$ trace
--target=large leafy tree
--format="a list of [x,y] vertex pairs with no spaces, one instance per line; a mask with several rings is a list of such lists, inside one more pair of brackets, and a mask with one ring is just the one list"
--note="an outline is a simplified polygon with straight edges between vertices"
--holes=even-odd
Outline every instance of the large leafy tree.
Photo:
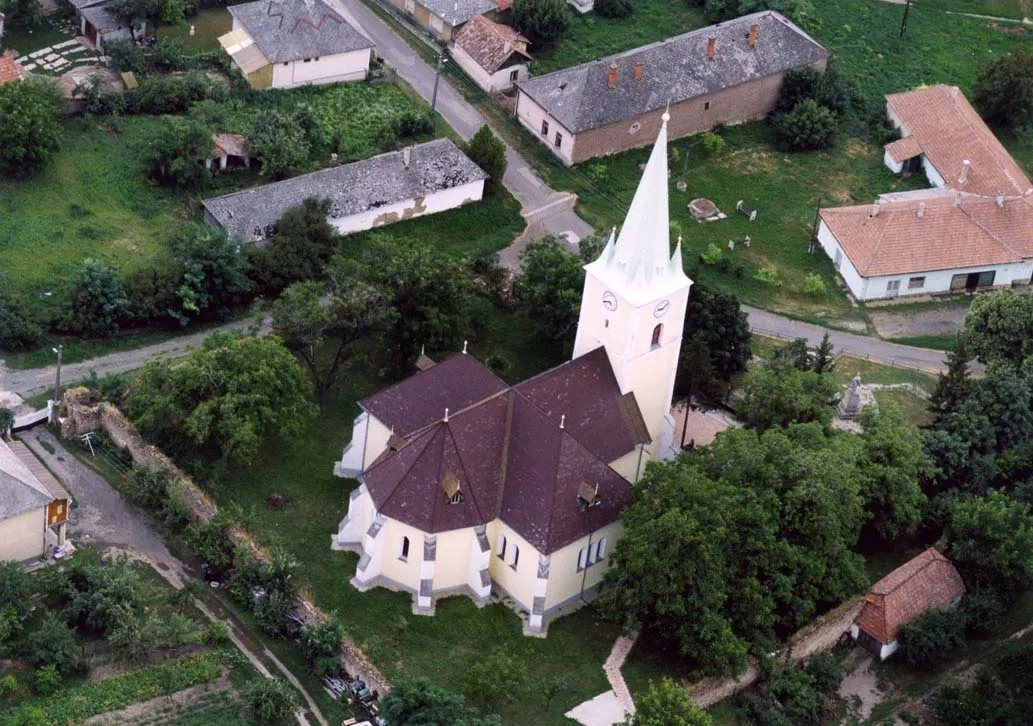
[[635,713],[628,716],[625,721],[625,726],[711,726],[712,720],[707,712],[693,704],[684,687],[671,679],[665,678],[658,683],[650,682],[648,692],[637,700]]
[[312,151],[306,128],[292,116],[275,111],[256,114],[247,142],[248,150],[258,157],[261,173],[274,179],[280,179],[307,166]]
[[213,148],[211,130],[202,120],[192,117],[164,116],[157,127],[143,139],[138,149],[137,154],[149,178],[177,189],[195,190],[201,188],[211,175],[203,162],[212,156]]
[[747,426],[759,429],[788,426],[792,423],[804,423],[813,421],[826,425],[830,424],[834,411],[832,399],[836,389],[829,375],[799,370],[788,361],[783,361],[748,372],[743,384],[741,400],[736,404],[736,414]]
[[[740,306],[739,300],[730,293],[696,283],[691,290],[685,321],[682,353],[683,357],[690,341],[698,335],[707,348],[713,369],[720,379],[728,383],[735,374],[744,370],[751,356],[751,335],[747,316]],[[692,373],[683,366],[679,366],[679,378]]]
[[87,258],[82,263],[66,294],[63,304],[61,327],[66,330],[79,333],[85,336],[107,336],[117,331],[121,320],[129,314],[129,301],[118,269],[103,260]]
[[175,237],[171,245],[171,259],[182,275],[177,293],[180,308],[168,311],[184,325],[193,317],[200,317],[206,314],[222,315],[234,304],[240,302],[250,289],[250,283],[246,275],[246,259],[237,240],[232,238],[223,230],[205,226],[194,226]]
[[253,266],[252,276],[267,293],[275,294],[294,282],[318,279],[323,276],[323,268],[336,250],[339,238],[336,231],[326,220],[332,204],[329,200],[310,197],[301,204],[286,211],[276,223],[276,234],[270,242],[262,247],[252,249],[250,253]]
[[973,590],[992,590],[1005,603],[1021,591],[1033,585],[1033,515],[1028,504],[1014,500],[1004,493],[992,490],[984,497],[961,501],[955,505],[949,527],[949,555],[962,574],[969,588]]
[[158,443],[175,449],[190,444],[208,448],[219,456],[239,464],[247,464],[257,455],[264,444],[276,438],[287,439],[300,434],[316,411],[309,399],[311,389],[295,359],[278,338],[238,337],[220,332],[208,337],[202,348],[193,352],[181,363],[149,362],[132,387],[126,401],[126,412],[145,435]]
[[29,176],[50,161],[60,148],[62,128],[59,122],[60,110],[60,95],[56,87],[51,81],[30,79],[19,83],[8,83],[0,86],[0,177],[22,177]]
[[567,340],[577,325],[583,291],[585,274],[582,268],[582,261],[568,249],[564,242],[552,236],[548,236],[527,245],[520,254],[521,272],[515,283],[515,292],[542,335],[552,340]]
[[395,681],[390,692],[381,701],[381,714],[387,723],[399,726],[499,726],[502,720],[497,716],[479,716],[466,705],[463,697],[445,690],[433,684],[426,678],[403,677]]
[[1016,366],[1022,364],[1033,352],[1033,296],[1019,295],[1009,290],[978,296],[973,302],[966,316],[962,333],[963,339],[969,352],[984,363],[997,362]]
[[1002,57],[989,60],[982,68],[973,89],[973,101],[988,122],[1014,127],[1033,121],[1033,53],[1021,44]]
[[161,23],[172,25],[184,22],[187,6],[186,0],[113,0],[106,5],[106,10],[126,24],[135,40],[135,25],[145,22],[150,23],[153,28]]
[[947,370],[938,374],[937,385],[930,397],[930,410],[938,419],[942,416],[955,411],[959,406],[971,393],[972,383],[969,367],[970,357],[963,338],[959,336],[955,348],[947,354]]
[[548,46],[566,35],[569,30],[572,20],[571,10],[564,0],[515,0],[512,9],[514,26],[537,47]]
[[0,8],[6,16],[6,22],[13,26],[17,26],[21,28],[30,29],[43,23],[45,16],[44,9],[40,0],[8,0],[0,3]]
[[487,125],[483,125],[477,132],[466,147],[466,153],[489,177],[485,184],[485,191],[489,194],[498,194],[503,188],[503,178],[507,165],[505,144],[495,136]]

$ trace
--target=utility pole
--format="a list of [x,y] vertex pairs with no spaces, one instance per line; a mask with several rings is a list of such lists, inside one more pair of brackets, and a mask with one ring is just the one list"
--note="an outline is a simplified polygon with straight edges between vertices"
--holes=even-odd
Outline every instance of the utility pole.
[[907,0],[906,3],[899,34],[899,38],[903,38],[906,30],[909,13],[911,2],[911,0]]
[[57,355],[57,362],[56,377],[54,393],[54,398],[55,406],[58,404],[60,395],[61,379],[61,369],[63,345],[59,345],[55,348],[52,348],[53,352]]
[[444,51],[440,50],[437,57],[435,78],[432,99],[432,105],[431,110],[433,115],[436,109],[436,102],[441,71],[446,60],[444,56]]

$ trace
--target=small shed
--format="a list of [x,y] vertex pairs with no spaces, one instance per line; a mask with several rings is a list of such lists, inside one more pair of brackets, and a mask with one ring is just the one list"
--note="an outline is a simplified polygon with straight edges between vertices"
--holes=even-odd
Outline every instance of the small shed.
[[929,610],[945,608],[956,604],[965,592],[963,581],[953,564],[934,548],[929,548],[877,582],[866,595],[861,611],[851,628],[851,634],[858,644],[883,660],[893,654],[899,647],[897,637],[900,627],[916,620]]
[[16,59],[13,52],[9,51],[0,55],[0,86],[13,82],[21,81],[28,77],[29,73],[24,68]]
[[213,148],[211,157],[205,160],[205,165],[210,171],[214,164],[218,164],[218,170],[222,171],[250,167],[250,156],[246,143],[246,137],[239,134],[216,134],[212,133]]
[[528,79],[528,64],[531,58],[527,50],[529,43],[528,39],[512,28],[495,22],[481,15],[476,15],[453,35],[452,55],[455,60],[478,86],[487,92],[506,91],[512,88],[515,82]]

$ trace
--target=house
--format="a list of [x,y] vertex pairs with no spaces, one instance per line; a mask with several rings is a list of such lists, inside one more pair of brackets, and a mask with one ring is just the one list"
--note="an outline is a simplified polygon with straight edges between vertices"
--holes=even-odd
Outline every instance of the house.
[[142,22],[134,27],[131,31],[128,25],[106,9],[110,0],[70,0],[80,24],[80,34],[99,51],[103,51],[107,43],[125,40],[131,40],[135,37],[142,37],[146,31],[146,22]]
[[210,171],[214,165],[221,171],[250,167],[251,156],[246,145],[246,137],[239,134],[218,134],[212,133],[213,148],[210,157],[205,160],[205,165]]
[[900,130],[902,138],[886,145],[884,159],[887,166],[895,172],[923,170],[932,186],[983,196],[1022,196],[1033,192],[1033,184],[956,86],[937,85],[907,92],[886,95],[887,115],[893,125]]
[[586,266],[586,281],[572,360],[514,386],[506,384],[465,350],[436,364],[421,355],[418,373],[361,401],[351,440],[334,470],[339,477],[357,477],[360,483],[350,494],[348,511],[333,538],[333,548],[360,552],[353,582],[360,589],[382,586],[411,592],[417,613],[431,614],[438,598],[464,593],[483,605],[495,594],[507,598],[527,615],[527,633],[539,633],[561,609],[591,598],[609,564],[607,557],[621,533],[620,513],[632,500],[632,487],[648,461],[674,456],[674,421],[670,411],[690,282],[682,270],[680,243],[672,256],[669,236],[666,124],[661,124],[659,135],[619,237],[612,234],[600,258]]
[[2,12],[0,12],[0,38],[2,38],[4,34],[5,23],[6,19],[6,15]]
[[[64,546],[68,512],[69,496],[53,477],[20,442],[9,443],[0,438],[0,561],[28,562],[47,555],[48,546]],[[41,481],[40,475],[47,481]]]
[[885,146],[885,163],[896,172],[923,170],[934,189],[881,195],[873,205],[820,209],[817,239],[857,301],[914,295],[975,291],[1029,282],[1033,273],[1033,185],[956,87],[937,86],[887,96],[887,111],[892,122],[899,127],[904,137]]
[[449,139],[439,139],[349,164],[334,167],[203,201],[205,218],[210,224],[221,227],[247,241],[260,243],[275,234],[275,225],[285,212],[312,197],[329,200],[331,204],[329,223],[342,234],[365,230],[407,219],[452,209],[481,199],[487,175]]
[[528,62],[532,59],[527,50],[529,41],[514,29],[494,22],[483,16],[476,15],[454,34],[451,54],[455,61],[480,88],[489,93],[507,91],[518,81],[528,78]]
[[495,17],[510,7],[512,0],[388,0],[393,7],[405,13],[408,17],[433,35],[436,40],[447,43],[452,41],[457,30],[476,16],[483,15]]
[[647,145],[657,132],[659,111],[669,104],[671,138],[678,138],[707,131],[720,124],[731,125],[764,118],[775,107],[785,74],[793,68],[810,65],[824,70],[829,52],[778,12],[768,11],[748,15],[605,58],[518,82],[517,119],[567,165]]
[[233,22],[231,31],[218,39],[220,43],[246,78],[252,89],[289,88],[305,85],[364,80],[368,74],[373,42],[347,22],[337,11],[321,0],[259,0],[229,7]]
[[28,77],[29,73],[16,59],[12,51],[8,51],[0,55],[0,86],[13,82],[21,81]]
[[918,619],[928,610],[945,608],[956,604],[965,592],[964,584],[954,565],[934,548],[930,548],[896,569],[873,585],[865,597],[862,608],[851,628],[851,634],[858,644],[883,660],[895,652],[899,646],[897,639],[900,627]]

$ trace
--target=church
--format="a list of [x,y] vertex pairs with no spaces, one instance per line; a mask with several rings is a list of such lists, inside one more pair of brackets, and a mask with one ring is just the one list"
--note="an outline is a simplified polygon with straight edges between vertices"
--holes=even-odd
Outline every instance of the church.
[[591,600],[608,565],[608,557],[621,533],[620,514],[633,501],[632,487],[649,461],[674,456],[674,420],[670,411],[691,281],[683,271],[680,243],[671,254],[668,202],[667,113],[620,234],[612,233],[600,257],[588,265],[572,360],[516,385],[507,384],[465,350],[436,363],[421,355],[416,374],[361,401],[351,440],[333,471],[338,476],[360,480],[350,497],[348,511],[332,538],[333,548],[357,551],[360,557],[352,582],[360,589],[382,586],[413,593],[415,613],[432,614],[436,599],[463,593],[483,605],[495,594],[508,599],[526,614],[525,633],[540,634],[551,617],[582,600]]

